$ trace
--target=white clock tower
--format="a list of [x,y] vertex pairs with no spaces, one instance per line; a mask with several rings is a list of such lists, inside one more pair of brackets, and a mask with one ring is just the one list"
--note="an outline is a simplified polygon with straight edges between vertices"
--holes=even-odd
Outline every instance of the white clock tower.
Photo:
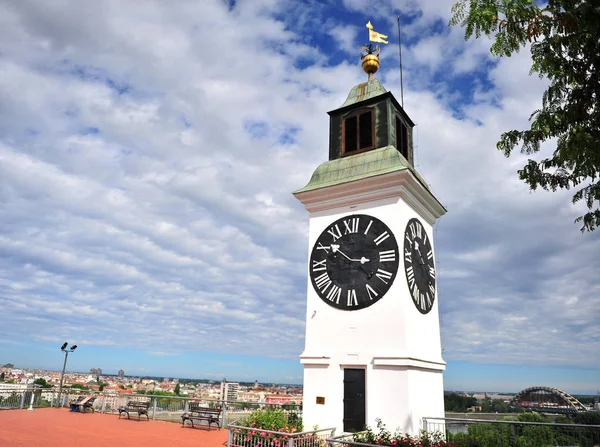
[[363,68],[369,75],[369,81],[355,86],[342,106],[330,112],[329,160],[319,166],[306,186],[294,193],[310,213],[309,230],[309,253],[305,350],[300,357],[304,370],[304,391],[303,416],[305,429],[336,427],[338,434],[375,426],[378,418],[393,432],[397,427],[407,434],[418,434],[424,417],[444,417],[443,376],[446,363],[442,360],[432,226],[446,211],[414,168],[413,161],[412,130],[414,124],[395,98],[372,75],[379,67],[379,58],[370,44],[363,58]]

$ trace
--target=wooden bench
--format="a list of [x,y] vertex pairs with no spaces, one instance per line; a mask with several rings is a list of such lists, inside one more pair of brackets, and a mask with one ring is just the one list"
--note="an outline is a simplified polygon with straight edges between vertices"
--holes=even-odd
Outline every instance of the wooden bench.
[[197,403],[189,403],[188,411],[182,415],[182,427],[184,427],[186,421],[189,421],[194,429],[194,422],[206,421],[208,424],[209,431],[212,423],[215,423],[220,430],[221,426],[220,420],[221,414],[221,407],[210,408],[208,407],[204,407]]
[[130,413],[138,413],[138,421],[142,420],[141,419],[141,415],[145,415],[149,421],[149,411],[150,401],[141,401],[131,400],[124,406],[119,407],[118,412],[119,410],[119,418],[121,417],[122,413],[126,414],[128,419],[130,419]]
[[71,403],[71,411],[76,412],[80,412],[85,413],[87,409],[90,409],[93,413],[94,411],[93,405],[96,398],[96,396],[88,396],[83,399],[79,401]]

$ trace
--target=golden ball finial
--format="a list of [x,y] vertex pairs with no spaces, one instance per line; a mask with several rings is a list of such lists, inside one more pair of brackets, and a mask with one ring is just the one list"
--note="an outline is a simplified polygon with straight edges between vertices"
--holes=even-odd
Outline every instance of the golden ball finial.
[[378,55],[374,54],[367,54],[362,57],[362,61],[361,65],[365,73],[369,75],[369,79],[371,79],[374,73],[378,71],[380,64]]

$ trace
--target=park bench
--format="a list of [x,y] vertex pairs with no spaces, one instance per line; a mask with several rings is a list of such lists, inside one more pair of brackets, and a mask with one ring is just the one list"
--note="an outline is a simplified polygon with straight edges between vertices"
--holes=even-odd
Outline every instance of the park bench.
[[149,421],[149,411],[150,401],[146,401],[130,400],[125,406],[121,406],[118,410],[119,414],[119,418],[121,417],[122,413],[126,414],[128,419],[130,419],[130,413],[138,413],[138,421],[142,420],[141,419],[141,415],[145,415]]
[[221,414],[221,407],[210,408],[202,406],[199,404],[190,402],[189,404],[188,411],[182,415],[182,427],[184,427],[186,421],[189,421],[194,429],[194,422],[198,423],[205,420],[208,424],[209,431],[212,423],[215,423],[220,430],[221,426],[220,420]]
[[88,409],[94,411],[93,406],[96,396],[88,395],[87,396],[83,395],[76,400],[72,400],[70,403],[70,412],[80,412],[84,413]]

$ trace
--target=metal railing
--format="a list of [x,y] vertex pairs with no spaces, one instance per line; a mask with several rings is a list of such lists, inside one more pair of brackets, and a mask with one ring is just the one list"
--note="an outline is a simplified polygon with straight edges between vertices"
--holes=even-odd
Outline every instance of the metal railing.
[[445,439],[452,443],[455,447],[522,447],[578,446],[585,447],[591,447],[600,446],[600,425],[563,424],[551,423],[506,421],[496,421],[472,419],[437,418],[423,418],[423,429],[427,432],[440,432],[445,434]]
[[12,388],[8,388],[0,386],[0,409],[29,408],[44,406],[44,404],[41,392],[41,387],[31,384],[19,389]]
[[332,437],[335,433],[335,428],[320,429],[308,431],[291,433],[292,432],[281,432],[241,426],[230,424],[228,427],[228,436],[227,447],[322,447],[326,445],[328,439]]
[[[102,413],[117,414],[119,407],[125,407],[130,400],[150,400],[149,417],[154,420],[181,422],[181,415],[188,410],[189,401],[197,402],[204,406],[211,407],[221,406],[222,410],[221,417],[221,427],[225,426],[248,415],[257,409],[269,407],[283,408],[287,413],[294,414],[296,418],[302,416],[301,406],[292,404],[279,404],[259,402],[229,401],[224,401],[216,399],[198,398],[183,396],[169,396],[145,394],[121,394],[109,392],[92,393],[88,390],[70,389],[63,388],[59,403],[58,391],[52,388],[42,388],[37,385],[28,384],[26,388],[16,389],[12,388],[3,390],[0,385],[0,409],[13,409],[53,407],[69,407],[71,401],[75,400],[82,395],[94,394],[96,398],[92,407],[96,411]],[[31,399],[33,393],[33,402]]]

